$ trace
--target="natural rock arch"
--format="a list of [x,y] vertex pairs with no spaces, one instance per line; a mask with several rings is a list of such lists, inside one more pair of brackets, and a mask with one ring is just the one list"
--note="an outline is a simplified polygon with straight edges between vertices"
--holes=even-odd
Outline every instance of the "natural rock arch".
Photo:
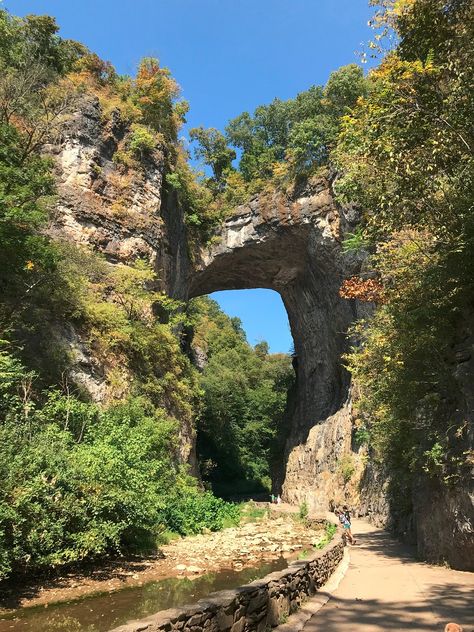
[[312,180],[293,197],[279,193],[262,194],[238,209],[225,221],[209,247],[199,250],[192,263],[176,265],[176,258],[167,256],[167,289],[174,295],[185,299],[226,289],[266,288],[279,292],[287,310],[298,362],[296,388],[289,401],[291,429],[280,471],[276,473],[276,486],[289,501],[307,500],[313,508],[327,507],[329,478],[334,477],[338,455],[350,447],[350,417],[347,411],[350,379],[342,364],[341,356],[347,348],[347,330],[355,315],[353,306],[339,296],[339,287],[348,270],[358,264],[342,253],[341,240],[355,218],[353,212],[342,209],[335,204],[329,180],[320,177]]
[[[235,212],[220,229],[211,247],[198,251],[190,246],[182,210],[165,183],[166,157],[157,150],[140,169],[127,175],[127,186],[123,187],[123,172],[113,159],[129,129],[116,109],[109,118],[104,117],[98,99],[85,95],[77,112],[66,122],[60,144],[44,148],[57,158],[58,198],[54,220],[48,230],[51,236],[87,245],[103,254],[111,263],[127,263],[141,257],[154,263],[164,291],[181,300],[220,289],[260,287],[272,288],[280,292],[287,309],[299,359],[297,390],[290,399],[291,429],[277,482],[287,500],[298,503],[306,499],[310,509],[325,509],[338,492],[341,499],[347,491],[338,472],[342,457],[351,459],[356,455],[351,449],[350,379],[342,366],[341,356],[347,348],[346,327],[361,314],[361,306],[341,300],[338,293],[341,278],[359,272],[361,261],[342,252],[341,243],[345,233],[354,229],[358,216],[350,209],[339,208],[332,197],[330,180],[318,176],[290,195],[281,193],[261,194]],[[416,523],[419,550],[434,560],[445,559],[458,568],[472,568],[471,488],[438,488],[419,482],[413,501],[415,524],[403,519],[394,526],[403,532],[412,532]],[[70,376],[97,401],[101,401],[107,392],[106,373],[73,326],[63,336],[75,360]],[[393,517],[385,471],[369,461],[361,482],[360,502],[354,498],[360,512],[369,511],[382,524]],[[179,449],[181,460],[193,463],[194,430],[189,420],[181,420]],[[468,410],[470,393],[467,373],[463,373],[465,400],[460,402],[460,410]],[[364,459],[354,459],[359,474],[351,483],[353,491],[364,470]]]

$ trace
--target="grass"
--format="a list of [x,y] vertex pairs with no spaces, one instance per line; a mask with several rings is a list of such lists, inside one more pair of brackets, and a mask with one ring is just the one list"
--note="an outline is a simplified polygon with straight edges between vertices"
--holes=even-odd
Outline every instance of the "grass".
[[156,542],[157,546],[169,544],[171,541],[182,538],[181,537],[181,535],[177,533],[170,530],[163,530],[158,536],[156,540]]
[[299,511],[299,516],[300,520],[306,520],[306,519],[308,516],[308,506],[305,500],[300,504]]
[[252,502],[247,503],[243,503],[241,506],[241,519],[240,523],[243,524],[255,522],[259,522],[267,517],[269,513],[267,508],[263,508],[255,506]]
[[314,548],[319,550],[325,547],[333,538],[337,530],[337,526],[333,523],[327,522],[325,529],[325,534],[321,540],[316,544]]

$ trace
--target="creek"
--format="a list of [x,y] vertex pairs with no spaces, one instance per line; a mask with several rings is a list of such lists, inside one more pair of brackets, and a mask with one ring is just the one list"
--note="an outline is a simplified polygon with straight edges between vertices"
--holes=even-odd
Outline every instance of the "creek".
[[237,587],[263,577],[269,573],[287,568],[288,558],[280,557],[273,560],[267,560],[254,567],[249,567],[242,570],[223,570],[202,575],[193,579],[176,577],[148,583],[142,586],[129,587],[108,594],[98,594],[73,601],[44,606],[21,608],[0,619],[0,632],[87,632],[106,632],[131,620],[145,617],[164,609],[181,606],[198,601],[213,592]]

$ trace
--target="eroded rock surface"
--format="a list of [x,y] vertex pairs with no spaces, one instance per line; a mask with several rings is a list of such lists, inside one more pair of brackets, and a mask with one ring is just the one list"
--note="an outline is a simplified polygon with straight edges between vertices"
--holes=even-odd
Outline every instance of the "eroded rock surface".
[[[43,151],[55,158],[58,195],[54,218],[47,232],[53,237],[85,245],[102,254],[112,264],[129,264],[141,258],[154,265],[159,257],[161,270],[165,267],[173,273],[180,264],[180,252],[187,253],[183,215],[177,204],[164,194],[165,160],[164,150],[157,148],[145,159],[141,159],[136,168],[128,169],[118,159],[131,127],[122,119],[118,109],[106,117],[96,97],[84,96],[76,112],[68,117],[63,126],[62,137],[57,144],[46,146]],[[106,401],[109,397],[106,371],[80,334],[70,325],[61,337],[69,347],[73,363],[69,378],[86,390],[94,401]],[[195,456],[195,431],[189,420],[181,419],[180,438],[180,454],[183,461],[190,463],[193,471],[197,471]],[[132,377],[124,374],[121,378],[124,384],[124,396]],[[168,244],[168,235],[175,240],[176,251]],[[165,218],[168,223],[165,231]]]

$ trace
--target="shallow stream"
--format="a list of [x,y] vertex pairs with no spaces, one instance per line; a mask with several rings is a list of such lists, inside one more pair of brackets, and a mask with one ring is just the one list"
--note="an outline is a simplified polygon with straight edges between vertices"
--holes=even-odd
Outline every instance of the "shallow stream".
[[281,557],[274,560],[261,562],[259,566],[236,571],[232,570],[225,570],[200,576],[194,579],[180,578],[171,578],[149,583],[142,586],[123,589],[115,592],[88,597],[78,600],[54,605],[20,609],[5,617],[0,619],[0,632],[106,632],[131,620],[142,618],[164,609],[181,606],[198,601],[213,592],[237,587],[263,577],[272,572],[288,567],[288,560]]

